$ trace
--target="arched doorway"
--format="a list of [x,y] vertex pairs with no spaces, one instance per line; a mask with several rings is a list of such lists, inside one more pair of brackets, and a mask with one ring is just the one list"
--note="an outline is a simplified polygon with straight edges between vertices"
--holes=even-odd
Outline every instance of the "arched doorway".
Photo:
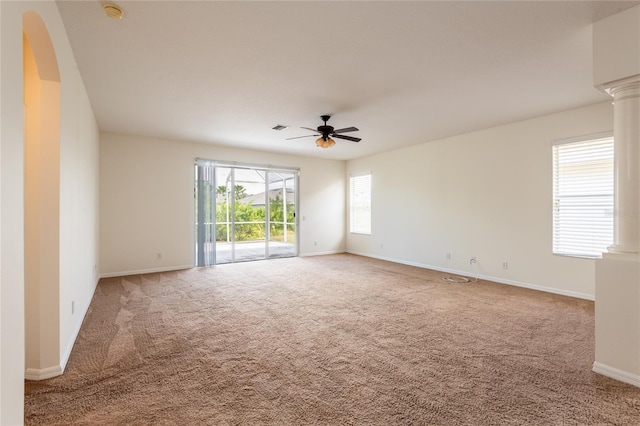
[[62,374],[60,351],[59,263],[60,253],[60,76],[54,48],[45,24],[37,13],[30,11],[23,14],[24,139],[24,228],[25,290],[25,362],[27,379],[38,380]]

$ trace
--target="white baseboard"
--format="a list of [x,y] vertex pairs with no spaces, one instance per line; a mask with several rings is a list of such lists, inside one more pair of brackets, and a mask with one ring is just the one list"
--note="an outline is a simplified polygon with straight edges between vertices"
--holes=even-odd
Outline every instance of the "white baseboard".
[[317,256],[328,255],[345,253],[345,251],[343,250],[340,250],[336,251],[332,251],[316,252],[304,253],[299,254],[299,257],[308,257]]
[[593,363],[592,371],[610,378],[632,385],[636,387],[640,387],[640,375],[633,374],[625,371],[620,370],[598,362],[597,361]]
[[72,351],[73,347],[81,329],[84,319],[88,311],[96,289],[99,281],[99,278],[95,280],[91,294],[91,297],[89,297],[84,306],[81,307],[80,314],[81,314],[79,319],[76,323],[75,327],[72,333],[72,337],[68,343],[66,349],[62,355],[61,362],[61,373],[63,373],[65,369]]
[[47,379],[61,375],[63,372],[63,368],[60,366],[54,366],[41,369],[36,369],[30,368],[26,369],[25,374],[25,380],[32,380],[37,381]]
[[182,265],[165,267],[148,269],[139,270],[123,271],[118,272],[102,273],[99,278],[103,278],[120,277],[134,275],[173,271],[195,268],[191,263],[190,265]]
[[[196,267],[193,265],[181,265],[177,266],[174,266],[157,268],[138,270],[123,271],[117,272],[102,273],[99,278],[104,278],[121,277],[133,275],[148,274],[152,273],[165,272],[175,271],[180,270],[190,269]],[[313,252],[309,253],[299,254],[298,257],[304,257],[336,254],[345,253],[345,250],[337,250],[335,251]]]
[[590,294],[571,291],[522,282],[496,277],[479,274],[471,273],[467,271],[460,271],[452,269],[444,268],[437,266],[419,263],[381,256],[372,255],[367,253],[352,252],[348,251],[349,253],[366,257],[376,258],[382,260],[413,266],[469,277],[496,282],[499,283],[546,292],[582,299],[594,301],[596,296]]
[[87,313],[98,283],[100,279],[96,279],[93,284],[93,288],[91,294],[87,301],[80,311],[80,317],[76,324],[71,337],[61,358],[60,365],[49,367],[42,369],[27,368],[25,371],[25,379],[37,381],[52,378],[63,374],[69,359],[72,350],[79,333],[85,317]]

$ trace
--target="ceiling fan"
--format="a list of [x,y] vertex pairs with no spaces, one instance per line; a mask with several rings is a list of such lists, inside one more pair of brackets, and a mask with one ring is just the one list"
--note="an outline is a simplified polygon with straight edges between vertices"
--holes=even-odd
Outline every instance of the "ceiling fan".
[[314,134],[299,137],[287,138],[287,140],[316,136],[320,136],[316,141],[316,146],[323,148],[328,148],[336,144],[332,138],[336,138],[356,142],[361,141],[361,138],[354,137],[343,135],[341,134],[349,132],[358,131],[360,130],[355,127],[349,127],[335,130],[332,126],[327,125],[327,121],[330,119],[331,115],[322,115],[321,118],[324,121],[324,125],[319,126],[315,129],[304,127],[301,128],[314,132]]

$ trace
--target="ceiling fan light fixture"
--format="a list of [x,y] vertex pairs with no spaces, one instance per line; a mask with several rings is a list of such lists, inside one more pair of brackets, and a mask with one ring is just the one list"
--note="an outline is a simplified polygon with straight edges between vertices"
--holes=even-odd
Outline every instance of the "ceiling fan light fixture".
[[335,145],[335,141],[333,139],[329,138],[325,139],[322,137],[321,137],[316,140],[316,145],[319,147],[323,148],[327,148],[331,147]]

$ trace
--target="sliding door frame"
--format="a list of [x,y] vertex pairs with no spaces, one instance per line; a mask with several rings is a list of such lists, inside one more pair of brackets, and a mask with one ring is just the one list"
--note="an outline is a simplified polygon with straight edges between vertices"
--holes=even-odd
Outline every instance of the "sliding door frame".
[[[265,260],[270,259],[269,247],[271,236],[271,226],[269,189],[270,185],[269,178],[271,173],[284,173],[293,175],[294,183],[294,253],[292,257],[299,256],[299,244],[300,240],[299,231],[299,180],[300,168],[282,167],[269,165],[211,160],[197,158],[195,162],[196,179],[194,196],[198,202],[193,204],[196,210],[194,216],[196,230],[195,239],[193,246],[195,251],[194,258],[196,266],[205,266],[217,264],[216,248],[217,240],[216,229],[217,219],[215,215],[216,209],[216,190],[218,183],[216,179],[216,169],[222,167],[231,169],[230,179],[231,187],[231,195],[227,201],[231,211],[235,212],[235,169],[246,169],[264,172],[265,221]],[[213,223],[207,225],[206,209],[205,182],[210,182],[211,191],[210,198],[211,205],[209,207],[213,213]],[[229,217],[231,221],[231,263],[236,262],[235,245],[235,213]],[[207,255],[207,245],[211,246],[213,252]],[[202,176],[206,176],[211,173],[210,179],[204,180]],[[211,226],[211,232],[207,233],[207,226]],[[206,238],[208,234],[210,241]]]

